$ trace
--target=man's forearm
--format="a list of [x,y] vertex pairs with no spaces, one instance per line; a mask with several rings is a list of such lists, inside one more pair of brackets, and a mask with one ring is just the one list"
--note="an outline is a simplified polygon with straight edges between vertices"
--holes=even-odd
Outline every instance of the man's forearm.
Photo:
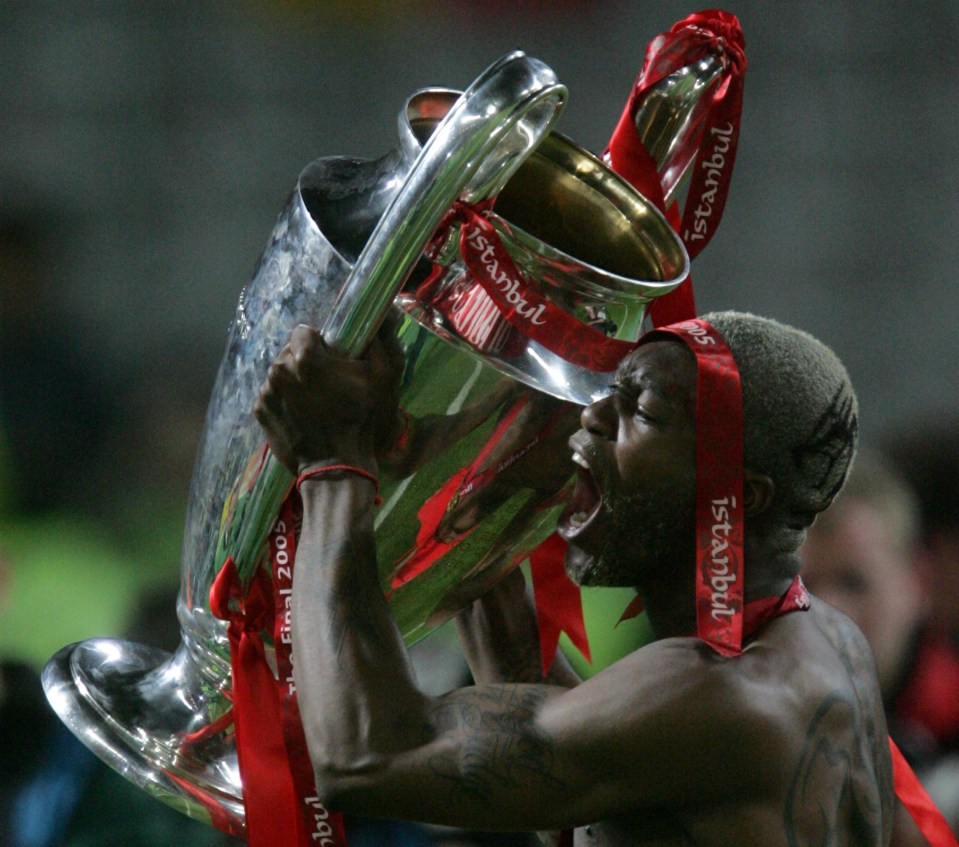
[[[475,681],[480,684],[490,684],[512,682],[543,683],[537,621],[531,600],[528,596],[522,572],[516,568],[456,618],[457,633]],[[581,681],[558,650],[547,681],[565,687],[572,687]]]
[[350,474],[341,480],[322,477],[303,482],[304,519],[297,552],[293,597],[293,647],[294,669],[301,715],[318,782],[325,773],[349,772],[376,766],[378,758],[421,743],[427,734],[424,697],[415,687],[405,648],[378,582],[373,537],[373,488],[370,481]]

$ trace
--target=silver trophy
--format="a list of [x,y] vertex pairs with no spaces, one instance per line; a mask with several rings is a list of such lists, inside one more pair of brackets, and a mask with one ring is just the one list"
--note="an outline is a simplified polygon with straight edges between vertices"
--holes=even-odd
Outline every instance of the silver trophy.
[[647,304],[685,280],[690,262],[683,245],[659,211],[594,156],[551,130],[567,95],[548,66],[517,51],[492,64],[463,94],[433,88],[413,94],[399,115],[399,146],[381,159],[321,158],[304,169],[238,305],[207,413],[186,518],[178,612],[183,642],[174,654],[126,641],[95,639],[64,647],[43,671],[48,698],[64,722],[99,757],[160,800],[193,817],[239,834],[244,829],[244,803],[234,740],[223,718],[230,706],[231,669],[226,624],[210,613],[210,587],[227,554],[246,577],[262,565],[265,536],[291,481],[266,448],[250,410],[269,366],[297,323],[321,327],[328,342],[357,355],[392,309],[405,365],[399,403],[410,421],[406,438],[381,464],[381,504],[375,524],[379,571],[401,629],[411,644],[472,601],[552,533],[572,476],[566,441],[577,425],[581,405],[606,392],[611,374],[576,365],[503,319],[466,267],[456,246],[461,223],[448,215],[457,203],[496,203],[487,217],[531,287],[592,331],[630,343],[639,337]]

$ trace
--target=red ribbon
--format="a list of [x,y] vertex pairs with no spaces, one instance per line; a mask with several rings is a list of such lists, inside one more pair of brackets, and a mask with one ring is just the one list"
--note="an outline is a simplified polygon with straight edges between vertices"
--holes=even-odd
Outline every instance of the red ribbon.
[[695,354],[697,363],[696,544],[696,582],[697,634],[721,655],[737,655],[741,650],[743,631],[743,511],[742,506],[743,476],[743,440],[741,387],[738,369],[731,352],[718,332],[707,321],[697,319],[655,330],[642,340],[655,340],[658,333],[668,333],[681,339]]
[[542,673],[545,679],[555,658],[560,634],[565,631],[573,644],[590,663],[591,657],[583,614],[580,588],[568,577],[565,568],[567,541],[554,532],[538,546],[529,556],[540,645]]
[[928,842],[933,847],[959,847],[956,837],[945,818],[933,802],[895,743],[890,737],[889,742],[892,757],[894,784],[896,794]]
[[[608,145],[605,155],[611,167],[665,213],[685,244],[691,260],[705,247],[718,227],[726,202],[738,144],[744,75],[746,64],[743,35],[737,16],[720,10],[708,10],[685,17],[649,43],[643,66]],[[653,87],[671,74],[708,56],[723,54],[727,66],[707,96],[706,112],[699,131],[683,135],[676,140],[683,149],[674,159],[687,162],[695,153],[684,211],[680,214],[677,202],[665,207],[663,180],[638,134],[635,122],[636,113]],[[692,318],[697,314],[690,277],[681,286],[652,302],[649,312],[654,326],[660,326]]]
[[[565,360],[588,369],[603,372],[613,371],[621,359],[635,347],[634,343],[608,337],[600,331],[584,323],[557,305],[539,291],[518,269],[496,230],[486,217],[468,204],[457,203],[446,225],[458,220],[462,222],[460,234],[460,251],[469,272],[495,306],[495,313],[491,312],[482,319],[492,323],[486,329],[487,336],[496,329],[496,323],[506,322],[524,337],[532,339]],[[476,303],[470,303],[472,312],[477,312]],[[468,294],[461,292],[460,298]]]
[[[346,847],[342,816],[324,810],[317,798],[292,680],[290,610],[295,542],[294,493],[285,500],[269,538],[273,582],[260,567],[244,592],[231,557],[225,562],[210,588],[210,610],[216,617],[227,620],[232,672],[232,711],[244,800],[247,840],[252,847],[304,847],[317,844],[326,847]],[[262,634],[266,630],[273,634],[279,680],[274,676],[266,657]]]
[[210,602],[212,614],[229,621],[228,633],[231,655],[233,711],[239,766],[242,779],[248,842],[252,845],[291,847],[303,843],[298,836],[298,803],[286,761],[286,752],[282,731],[282,712],[276,694],[276,681],[267,663],[260,631],[271,624],[272,598],[268,582],[259,569],[244,596],[234,564],[230,557],[219,572],[211,588]]
[[331,847],[346,846],[343,815],[325,809],[316,795],[313,772],[299,710],[293,674],[291,617],[292,587],[296,542],[296,528],[300,514],[300,499],[291,495],[284,503],[269,538],[274,597],[273,641],[277,672],[277,694],[283,714],[282,728],[288,766],[298,804],[300,818],[298,830],[301,843]]

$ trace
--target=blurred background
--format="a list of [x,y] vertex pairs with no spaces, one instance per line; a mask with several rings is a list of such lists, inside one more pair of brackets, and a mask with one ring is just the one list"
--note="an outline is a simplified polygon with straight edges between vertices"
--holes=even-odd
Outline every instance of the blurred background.
[[[559,130],[596,153],[604,148],[653,36],[700,7],[688,2],[628,0],[320,2],[167,2],[0,2],[0,537],[0,654],[37,667],[62,644],[96,635],[128,632],[144,623],[141,601],[173,612],[184,511],[204,412],[236,302],[301,169],[318,156],[378,157],[396,145],[396,117],[407,95],[425,86],[464,87],[492,61],[517,46],[551,65],[571,93]],[[699,309],[736,308],[774,317],[809,330],[838,350],[858,388],[865,439],[888,438],[911,419],[956,413],[959,240],[956,197],[959,174],[959,5],[952,0],[776,3],[729,0],[744,29],[748,62],[741,140],[728,204],[718,234],[693,266]],[[147,619],[157,638],[176,639],[175,624],[153,611]]]

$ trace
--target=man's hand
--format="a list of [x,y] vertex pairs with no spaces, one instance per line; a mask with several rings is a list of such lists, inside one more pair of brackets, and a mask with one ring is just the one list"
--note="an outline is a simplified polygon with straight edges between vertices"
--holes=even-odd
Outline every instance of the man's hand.
[[317,330],[301,325],[295,328],[287,345],[283,348],[270,368],[253,410],[277,458],[295,474],[312,463],[332,459],[365,467],[373,466],[375,453],[395,420],[398,400],[398,375],[402,368],[402,354],[395,342],[395,324],[389,320],[361,359],[350,359],[328,347]]

